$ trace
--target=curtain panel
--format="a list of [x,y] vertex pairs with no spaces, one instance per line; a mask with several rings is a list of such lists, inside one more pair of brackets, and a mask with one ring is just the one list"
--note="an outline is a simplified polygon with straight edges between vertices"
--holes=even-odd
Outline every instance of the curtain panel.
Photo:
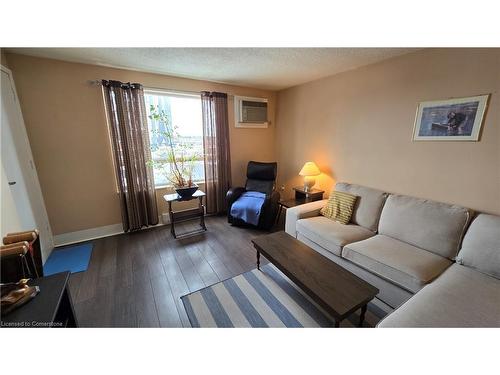
[[158,213],[152,167],[148,163],[151,159],[147,119],[142,85],[135,83],[124,83],[117,81],[111,81],[103,80],[102,83],[108,120],[121,207],[123,228],[125,232],[138,230],[145,226],[158,224]]
[[203,91],[201,95],[203,119],[203,134],[205,177],[206,201],[206,209],[208,214],[220,214],[226,212],[227,208],[226,201],[226,194],[231,185],[231,172],[228,111],[227,102],[227,93],[209,92]]

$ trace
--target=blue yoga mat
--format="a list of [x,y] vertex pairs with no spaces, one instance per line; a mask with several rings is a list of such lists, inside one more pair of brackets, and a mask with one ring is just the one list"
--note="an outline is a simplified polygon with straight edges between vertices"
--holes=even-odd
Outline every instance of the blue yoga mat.
[[92,253],[93,243],[86,243],[84,244],[79,244],[53,250],[46,262],[44,266],[44,276],[48,276],[57,273],[67,271],[74,273],[84,271],[88,268],[89,261]]

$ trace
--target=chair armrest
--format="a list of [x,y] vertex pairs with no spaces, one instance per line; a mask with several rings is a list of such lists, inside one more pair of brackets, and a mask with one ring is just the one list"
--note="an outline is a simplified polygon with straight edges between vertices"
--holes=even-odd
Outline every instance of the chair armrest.
[[295,207],[289,208],[286,211],[285,228],[285,232],[296,238],[296,222],[301,219],[305,218],[318,216],[320,211],[327,203],[328,199],[316,201],[300,205]]
[[33,242],[38,236],[38,232],[39,231],[35,230],[34,231],[30,231],[15,233],[11,233],[6,235],[3,239],[3,244],[6,245],[23,241]]
[[274,190],[272,192],[266,199],[269,199],[272,203],[273,204],[277,204],[279,202],[280,198],[280,193],[278,191]]
[[36,236],[40,235],[39,234],[39,230],[37,229],[32,229],[34,230],[30,230],[18,232],[11,232],[6,234],[5,237],[9,237],[9,236],[25,234],[30,233],[35,233]]
[[262,206],[258,226],[259,228],[269,230],[274,226],[279,207],[280,193],[274,189],[270,194],[266,194],[266,197]]
[[243,187],[233,187],[235,188],[230,188],[226,194],[226,199],[228,212],[229,214],[232,204],[247,190]]
[[0,246],[0,257],[2,258],[11,256],[16,255],[23,255],[27,254],[28,250],[29,244],[28,242],[19,242],[17,243],[10,244],[8,245]]
[[270,208],[275,206],[277,213],[278,203],[280,199],[280,194],[278,191],[274,190],[269,194],[266,194],[266,196],[262,207],[262,211],[266,211]]

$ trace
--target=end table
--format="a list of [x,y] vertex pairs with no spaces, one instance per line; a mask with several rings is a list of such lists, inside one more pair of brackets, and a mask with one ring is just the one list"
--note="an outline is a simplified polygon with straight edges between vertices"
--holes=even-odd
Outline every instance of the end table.
[[[202,190],[197,190],[192,196],[183,198],[176,193],[164,195],[164,199],[168,202],[171,229],[171,233],[174,238],[179,238],[175,231],[175,224],[181,222],[195,219],[200,218],[200,229],[187,232],[180,235],[184,236],[203,232],[207,230],[204,219],[205,213],[205,207],[203,204],[203,198],[206,194]],[[172,202],[176,202],[189,201],[194,199],[198,199],[199,201],[198,207],[190,209],[181,210],[175,211],[172,208]]]
[[295,199],[298,200],[302,200],[300,199],[307,201],[303,203],[305,203],[320,200],[324,199],[323,198],[324,191],[323,190],[315,189],[314,188],[307,191],[304,190],[303,187],[294,187],[293,189],[295,192]]
[[313,189],[306,191],[301,187],[296,187],[292,189],[295,191],[295,199],[283,200],[279,201],[279,205],[277,217],[276,222],[279,222],[283,207],[288,208],[294,207],[300,205],[311,202],[322,200],[323,198],[324,191],[317,189]]

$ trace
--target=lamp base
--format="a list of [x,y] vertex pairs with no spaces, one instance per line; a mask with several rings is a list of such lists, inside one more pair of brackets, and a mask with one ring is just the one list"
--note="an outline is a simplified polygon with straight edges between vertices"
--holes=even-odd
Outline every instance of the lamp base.
[[304,179],[304,191],[306,192],[311,191],[316,182],[315,178],[311,176],[305,176]]

